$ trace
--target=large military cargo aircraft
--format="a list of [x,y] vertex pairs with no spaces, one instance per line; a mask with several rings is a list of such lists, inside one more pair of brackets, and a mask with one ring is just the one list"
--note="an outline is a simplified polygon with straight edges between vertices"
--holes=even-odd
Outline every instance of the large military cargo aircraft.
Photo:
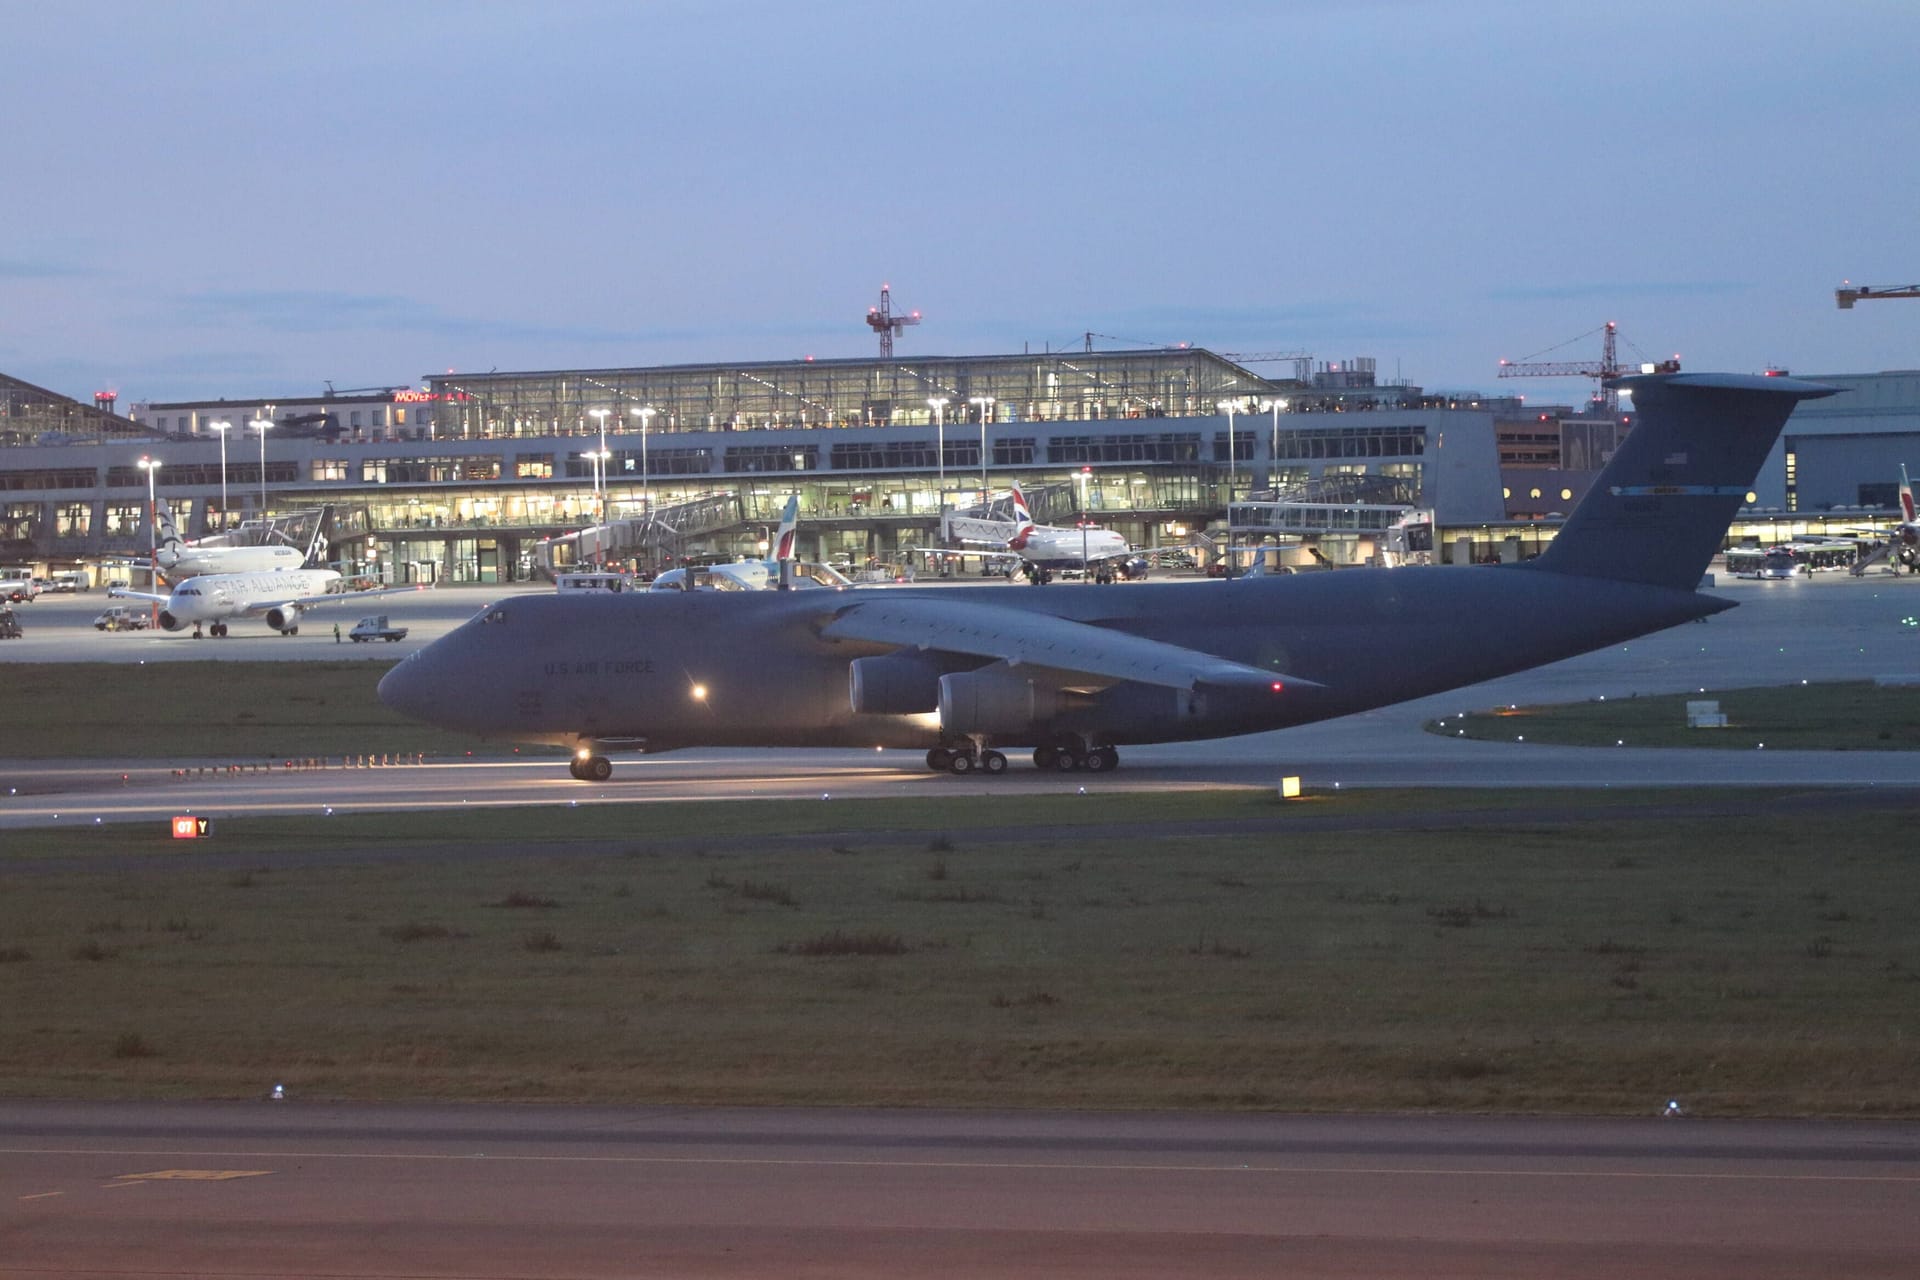
[[1518,565],[1346,570],[1309,575],[1141,585],[1124,591],[999,588],[797,592],[581,594],[507,599],[396,666],[380,683],[379,697],[402,714],[493,739],[570,745],[575,778],[605,780],[612,750],[660,751],[693,746],[880,746],[926,748],[929,768],[997,773],[1008,768],[1004,747],[1030,748],[1039,768],[1111,770],[1122,745],[1222,737],[1278,729],[1420,697],[1570,657],[1733,607],[1695,590],[1753,479],[1796,404],[1833,389],[1785,377],[1677,373],[1621,379],[1634,398],[1636,426],[1544,555]]

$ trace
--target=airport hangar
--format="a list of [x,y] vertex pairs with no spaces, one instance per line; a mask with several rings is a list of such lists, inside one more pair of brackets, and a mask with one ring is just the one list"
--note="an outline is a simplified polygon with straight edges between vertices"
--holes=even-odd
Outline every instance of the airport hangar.
[[[1043,522],[1070,523],[1082,513],[1144,547],[1194,546],[1203,559],[1220,554],[1231,504],[1233,542],[1300,547],[1305,538],[1328,563],[1364,563],[1383,550],[1386,530],[1410,507],[1433,512],[1437,561],[1513,559],[1536,552],[1587,486],[1629,421],[1378,381],[1370,358],[1325,365],[1295,358],[1292,378],[1268,378],[1221,354],[1186,347],[986,356],[816,360],[430,376],[423,387],[383,387],[315,396],[138,404],[123,418],[109,392],[87,405],[0,374],[0,564],[94,569],[147,554],[149,485],[191,535],[325,503],[334,504],[333,553],[349,570],[390,581],[487,582],[524,579],[584,544],[634,567],[758,553],[789,493],[802,494],[802,555],[849,564],[901,561],[939,541],[942,508],[980,511],[1019,481]],[[1821,376],[1850,394],[1802,407],[1764,468],[1732,540],[1837,532],[1891,515],[1898,463],[1920,454],[1920,372]]]

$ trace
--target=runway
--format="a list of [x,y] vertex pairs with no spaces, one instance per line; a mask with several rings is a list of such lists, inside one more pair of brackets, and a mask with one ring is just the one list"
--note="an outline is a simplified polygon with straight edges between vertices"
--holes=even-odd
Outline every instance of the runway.
[[[1910,786],[1917,778],[1911,753],[1588,749],[1444,740],[1421,730],[1427,718],[1509,702],[1559,702],[1703,688],[1920,675],[1920,580],[1879,575],[1861,579],[1830,575],[1789,582],[1722,581],[1714,590],[1742,605],[1711,620],[1459,691],[1301,728],[1234,739],[1125,748],[1122,769],[1111,776],[1042,773],[1021,760],[1000,779],[930,774],[917,752],[843,750],[698,750],[616,759],[614,777],[604,785],[575,782],[555,757],[525,758],[480,742],[472,759],[309,772],[277,768],[231,773],[227,761],[0,761],[0,828],[164,818],[181,813],[220,815],[554,803],[586,805],[700,799],[818,799],[921,795],[1069,794],[1237,786],[1273,789],[1282,775],[1299,775],[1308,787],[1451,786]],[[98,598],[48,597],[30,607],[29,638],[0,644],[0,658],[26,660],[38,634],[65,659],[131,661],[274,656],[295,660],[355,659],[386,662],[457,625],[499,592],[462,588],[405,597],[410,635],[399,645],[335,645],[328,631],[287,637],[270,634],[197,642],[180,635],[95,633],[89,625]],[[1044,590],[1126,590],[1068,585]]]
[[0,1103],[0,1272],[10,1276],[647,1277],[825,1276],[1352,1277],[1906,1277],[1920,1270],[1920,1132],[1911,1126],[1673,1120],[1630,1121],[838,1111],[338,1106],[263,1101],[249,1104]]

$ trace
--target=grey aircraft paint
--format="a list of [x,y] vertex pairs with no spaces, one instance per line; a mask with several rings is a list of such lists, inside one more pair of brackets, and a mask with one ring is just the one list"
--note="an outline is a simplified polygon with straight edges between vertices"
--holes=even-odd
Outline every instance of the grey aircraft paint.
[[380,682],[380,699],[403,714],[484,737],[575,746],[575,776],[605,778],[605,751],[700,746],[928,747],[933,767],[1004,769],[1000,747],[1033,747],[1044,766],[1112,768],[1115,746],[1257,733],[1387,705],[1567,658],[1733,607],[1693,590],[1794,404],[1833,391],[1805,381],[1737,375],[1674,374],[1629,378],[1637,419],[1634,429],[1544,556],[1518,566],[1355,570],[1278,577],[1039,590],[1026,587],[817,592],[563,594],[508,599],[405,660]]

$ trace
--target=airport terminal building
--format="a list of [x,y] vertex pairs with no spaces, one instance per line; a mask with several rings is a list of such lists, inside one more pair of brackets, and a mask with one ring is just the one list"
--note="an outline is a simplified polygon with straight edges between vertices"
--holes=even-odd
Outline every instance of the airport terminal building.
[[[268,398],[137,404],[123,417],[106,398],[89,406],[0,375],[0,563],[73,569],[147,554],[149,486],[192,534],[327,503],[333,506],[332,553],[347,569],[389,581],[490,582],[531,578],[590,549],[635,568],[758,553],[789,493],[801,495],[801,555],[846,564],[901,562],[941,541],[943,511],[991,512],[1018,481],[1040,521],[1067,524],[1083,514],[1143,547],[1191,546],[1203,561],[1233,543],[1302,546],[1333,564],[1372,560],[1387,528],[1410,507],[1433,512],[1442,559],[1504,559],[1536,549],[1611,451],[1616,423],[1518,409],[1517,403],[1425,396],[1418,387],[1377,382],[1370,359],[1306,367],[1275,379],[1201,348],[793,361],[430,376],[423,385]],[[1900,461],[1920,457],[1920,372],[1826,377],[1849,393],[1801,407],[1755,485],[1754,516],[1859,519],[1860,506],[1890,507]],[[620,539],[582,544],[580,530],[619,527]]]
[[[846,563],[898,559],[939,542],[942,510],[988,509],[1019,481],[1042,521],[1070,522],[1082,512],[1144,547],[1185,545],[1223,532],[1230,500],[1257,532],[1234,535],[1280,541],[1295,517],[1342,557],[1366,559],[1376,532],[1411,504],[1466,522],[1502,516],[1490,409],[1427,401],[1415,387],[1377,385],[1365,360],[1274,381],[1204,349],[1139,351],[771,362],[429,377],[426,384],[310,397],[137,404],[126,418],[91,409],[84,423],[53,412],[57,397],[19,383],[0,461],[6,559],[69,563],[146,553],[148,483],[193,533],[225,527],[259,514],[334,504],[334,553],[354,569],[390,580],[501,581],[536,575],[550,540],[610,521],[639,527],[617,556],[645,568],[696,557],[754,553],[789,494],[801,494],[803,555]],[[1358,496],[1351,478],[1365,476],[1374,488]]]

